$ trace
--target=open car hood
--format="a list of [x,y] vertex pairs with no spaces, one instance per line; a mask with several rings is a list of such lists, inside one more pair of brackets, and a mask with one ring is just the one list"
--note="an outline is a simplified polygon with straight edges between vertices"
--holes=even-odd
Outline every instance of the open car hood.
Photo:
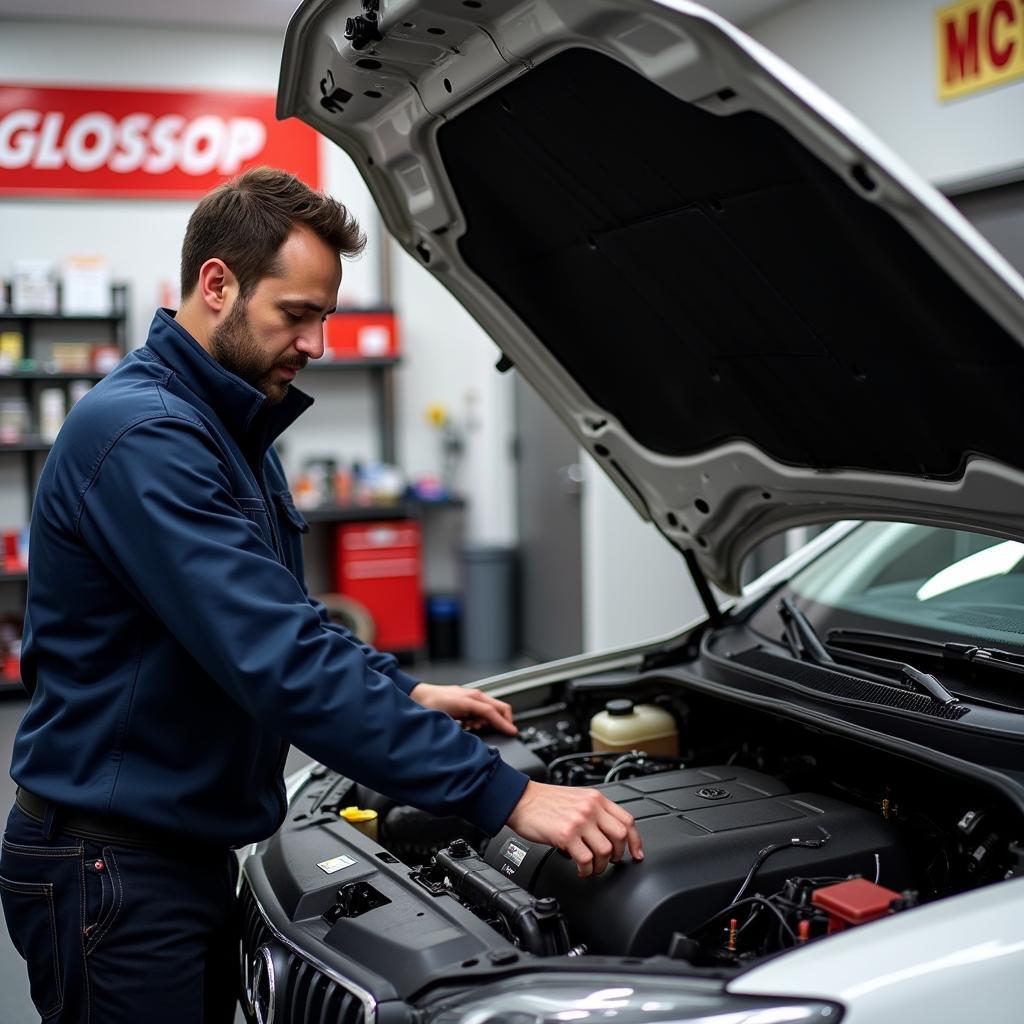
[[459,299],[634,504],[679,550],[691,551],[708,579],[735,593],[742,558],[756,543],[788,526],[846,518],[882,518],[964,527],[1024,540],[1024,282],[938,193],[902,164],[835,102],[743,33],[696,4],[642,0],[382,0],[379,21],[365,18],[357,0],[307,0],[290,21],[282,68],[277,114],[299,117],[354,158],[396,239]]

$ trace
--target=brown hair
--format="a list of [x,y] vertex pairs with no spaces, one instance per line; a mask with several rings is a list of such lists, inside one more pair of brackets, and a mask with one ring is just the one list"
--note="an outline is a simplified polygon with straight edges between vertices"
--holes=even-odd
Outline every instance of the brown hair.
[[181,296],[186,299],[195,288],[202,265],[211,258],[222,259],[238,280],[242,299],[249,296],[260,279],[279,273],[279,249],[292,230],[299,225],[305,225],[342,256],[356,256],[363,250],[366,240],[355,219],[343,205],[325,193],[314,191],[292,174],[268,167],[256,167],[215,188],[200,201],[189,220],[182,248],[181,265]]

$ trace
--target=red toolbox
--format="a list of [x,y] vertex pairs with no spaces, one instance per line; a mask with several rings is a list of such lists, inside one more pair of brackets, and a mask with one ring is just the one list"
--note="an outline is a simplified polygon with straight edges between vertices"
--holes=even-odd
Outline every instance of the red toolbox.
[[328,316],[325,326],[325,360],[349,360],[380,359],[396,358],[399,353],[396,319],[394,313],[388,310],[375,311],[371,310],[347,311],[343,310]]
[[420,649],[426,645],[425,624],[421,577],[421,531],[418,522],[342,524],[336,528],[336,590],[365,605],[373,617],[376,629],[374,646],[381,650],[400,651]]

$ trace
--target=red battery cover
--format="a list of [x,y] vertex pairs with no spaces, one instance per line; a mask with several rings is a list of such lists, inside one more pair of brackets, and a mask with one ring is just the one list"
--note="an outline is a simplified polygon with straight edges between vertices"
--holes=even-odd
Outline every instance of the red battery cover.
[[850,926],[866,923],[888,915],[891,903],[901,897],[899,893],[864,879],[853,879],[848,881],[820,888],[812,894],[812,903],[829,914],[829,935]]

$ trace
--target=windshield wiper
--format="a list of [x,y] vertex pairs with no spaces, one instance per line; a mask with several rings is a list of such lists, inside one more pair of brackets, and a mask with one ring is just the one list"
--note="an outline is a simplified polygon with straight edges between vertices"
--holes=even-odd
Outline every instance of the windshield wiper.
[[820,665],[834,665],[835,660],[827,651],[812,624],[790,598],[784,596],[780,601],[778,610],[784,626],[788,645],[796,658],[803,660],[809,660]]
[[[787,643],[796,658],[809,661],[822,667],[839,668],[838,664],[825,647],[812,624],[790,598],[784,596],[779,603],[779,614],[784,626]],[[956,698],[932,675],[900,661],[867,655],[859,655],[858,657],[878,666],[897,670],[902,678],[912,686],[927,693],[937,704],[944,705],[955,703]],[[843,665],[843,671],[851,671],[850,667]],[[891,685],[891,680],[883,680]]]
[[877,631],[834,628],[828,632],[828,644],[845,647],[850,646],[876,648],[901,651],[954,661],[965,661],[979,666],[1024,673],[1024,655],[999,649],[952,641],[941,642]]

